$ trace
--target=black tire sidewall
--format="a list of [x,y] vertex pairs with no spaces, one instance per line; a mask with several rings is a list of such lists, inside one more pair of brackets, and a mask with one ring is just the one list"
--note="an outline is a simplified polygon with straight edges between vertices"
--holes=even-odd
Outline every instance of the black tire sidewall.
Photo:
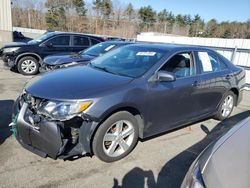
[[[101,160],[105,162],[113,162],[121,159],[128,155],[134,148],[136,145],[138,140],[139,134],[138,124],[136,118],[131,113],[124,111],[120,111],[122,112],[118,112],[112,115],[103,122],[98,128],[94,136],[92,144],[93,153]],[[111,125],[120,120],[126,120],[132,123],[135,132],[134,133],[134,139],[129,149],[121,155],[116,157],[111,157],[107,155],[103,149],[103,138],[107,131],[110,127]]]
[[[17,67],[18,71],[18,72],[24,75],[34,75],[38,73],[39,69],[39,64],[37,60],[38,59],[33,58],[35,57],[30,56],[26,56],[22,58],[18,61]],[[36,67],[35,71],[31,73],[27,73],[22,70],[21,65],[25,60],[31,60],[35,62],[36,66]]]
[[[232,91],[228,91],[224,96],[220,104],[217,114],[215,115],[215,119],[219,120],[223,120],[229,117],[231,114],[234,108],[236,101],[236,96]],[[224,101],[230,94],[233,98],[233,107],[231,111],[227,117],[222,116],[222,108]]]

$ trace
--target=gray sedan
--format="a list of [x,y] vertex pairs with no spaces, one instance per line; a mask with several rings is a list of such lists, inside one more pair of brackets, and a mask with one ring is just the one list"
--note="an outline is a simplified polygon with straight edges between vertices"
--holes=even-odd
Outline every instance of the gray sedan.
[[123,158],[133,150],[138,140],[148,138],[164,132],[172,130],[196,121],[211,117],[221,120],[229,117],[234,107],[238,105],[242,98],[242,93],[245,82],[245,71],[235,65],[219,54],[209,49],[196,47],[156,44],[133,44],[118,48],[93,60],[86,66],[77,66],[54,71],[34,80],[27,85],[16,101],[13,116],[12,129],[17,131],[17,140],[27,149],[44,157],[61,158],[66,159],[73,156],[94,155],[106,162],[112,162]]
[[250,117],[247,118],[234,126],[234,127],[217,141],[213,143],[205,149],[202,153],[194,162],[190,168],[182,184],[182,188],[244,188],[250,188],[250,170],[249,166],[250,160],[250,146],[249,148],[250,139],[249,135],[250,131]]

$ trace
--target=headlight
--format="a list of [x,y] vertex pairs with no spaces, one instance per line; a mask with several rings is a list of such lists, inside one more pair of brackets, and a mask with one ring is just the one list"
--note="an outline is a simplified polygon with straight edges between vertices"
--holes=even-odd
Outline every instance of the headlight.
[[196,163],[193,168],[191,166],[191,168],[187,175],[186,176],[182,186],[182,188],[205,188],[205,186],[203,180],[201,171],[198,163]]
[[21,47],[13,47],[9,48],[5,48],[3,49],[3,53],[8,53],[13,52],[19,49]]
[[52,119],[59,120],[65,120],[70,119],[74,116],[78,115],[89,107],[92,103],[92,101],[83,101],[65,102],[51,101],[47,101],[43,103],[42,103],[38,110],[38,114],[42,114]]

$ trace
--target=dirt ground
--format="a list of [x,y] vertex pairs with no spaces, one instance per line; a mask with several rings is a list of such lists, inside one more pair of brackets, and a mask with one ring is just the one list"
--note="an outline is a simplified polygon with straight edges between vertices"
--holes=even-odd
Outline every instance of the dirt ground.
[[153,188],[157,187],[174,188],[179,187],[191,163],[204,148],[212,141],[227,131],[238,122],[250,115],[250,91],[244,93],[244,98],[240,105],[234,109],[233,113],[230,118],[222,122],[211,119],[199,122],[188,127],[146,141],[140,142],[132,153],[124,159],[114,163],[109,164],[102,162],[95,157],[85,157],[72,161],[55,160],[48,158],[42,158],[22,148],[12,136],[8,126],[11,120],[11,109],[14,101],[22,89],[24,85],[31,77],[26,77],[5,69],[0,61],[0,187],[23,187],[27,188],[32,187],[80,187],[91,188],[95,187],[106,188],[112,187],[117,188],[121,187],[138,188],[146,187]]

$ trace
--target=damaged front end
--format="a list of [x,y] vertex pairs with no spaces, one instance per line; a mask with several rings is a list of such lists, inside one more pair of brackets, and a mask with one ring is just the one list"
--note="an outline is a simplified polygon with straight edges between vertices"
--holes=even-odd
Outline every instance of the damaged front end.
[[55,70],[56,69],[61,68],[54,65],[48,65],[44,63],[42,63],[39,69],[39,72],[42,73],[43,73]]
[[[43,63],[42,64],[40,68],[39,67],[39,72],[43,73],[51,71],[58,69],[66,68],[74,66],[81,64],[85,64],[83,63],[73,62],[67,62],[69,63],[59,64],[51,65]],[[86,64],[88,63],[84,63]]]
[[[86,108],[86,102],[77,103],[76,107],[80,107],[79,111],[80,113],[71,113],[64,117],[63,110],[69,111],[75,108],[69,109],[68,103],[58,103],[35,97],[32,96],[24,92],[15,102],[13,116],[15,121],[10,124],[12,126],[12,130],[16,131],[16,138],[22,146],[32,152],[44,157],[48,156],[55,159],[58,158],[67,159],[76,156],[80,156],[88,154],[91,154],[91,139],[97,124],[94,120],[83,113]],[[62,108],[61,112],[59,108]]]

